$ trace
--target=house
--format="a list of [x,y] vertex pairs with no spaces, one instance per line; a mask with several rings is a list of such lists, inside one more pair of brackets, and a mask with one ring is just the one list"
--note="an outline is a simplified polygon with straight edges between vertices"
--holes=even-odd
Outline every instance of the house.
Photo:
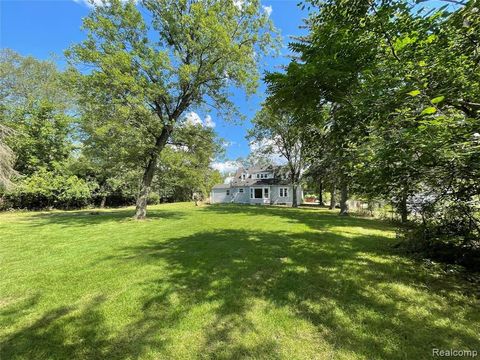
[[[293,197],[293,187],[288,178],[285,167],[277,166],[268,166],[266,167],[258,167],[238,168],[230,184],[218,184],[213,187],[210,198],[211,203],[232,203],[255,204],[266,204],[264,205],[277,204],[292,205]],[[297,204],[302,203],[303,192],[301,186],[297,186]]]

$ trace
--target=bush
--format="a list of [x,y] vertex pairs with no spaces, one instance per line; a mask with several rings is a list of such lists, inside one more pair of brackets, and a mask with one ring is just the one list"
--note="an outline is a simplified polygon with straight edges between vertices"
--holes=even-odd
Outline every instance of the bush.
[[417,221],[410,224],[410,227],[404,230],[404,236],[411,251],[443,263],[461,265],[470,269],[480,269],[480,222],[477,202],[455,201],[436,199],[437,200],[416,205],[415,209],[421,218],[421,222]]
[[53,208],[68,209],[84,207],[92,202],[92,192],[97,187],[96,183],[88,182],[73,175],[58,174],[58,172],[42,169],[29,176],[18,180],[13,188],[4,195],[5,201],[4,207],[31,209],[40,209]]
[[147,204],[152,205],[160,204],[160,196],[158,193],[154,192],[150,192],[147,199]]

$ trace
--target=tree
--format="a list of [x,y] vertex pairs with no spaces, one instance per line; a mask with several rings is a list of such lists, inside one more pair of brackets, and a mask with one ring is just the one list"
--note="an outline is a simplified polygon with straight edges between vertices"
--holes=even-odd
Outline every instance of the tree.
[[274,154],[281,154],[287,161],[288,172],[293,188],[292,203],[292,207],[297,207],[297,190],[300,183],[302,172],[304,170],[305,142],[306,134],[308,130],[303,127],[293,115],[277,106],[274,111],[272,107],[264,105],[261,110],[257,113],[253,121],[254,128],[249,131],[249,138],[261,146],[261,152],[271,155]]
[[[462,257],[467,254],[466,249],[476,249],[480,236],[480,192],[478,179],[480,175],[479,158],[480,99],[479,44],[480,22],[478,1],[459,2],[452,9],[437,4],[430,11],[405,1],[315,0],[311,3],[317,8],[306,23],[311,33],[290,45],[296,56],[283,73],[267,74],[269,101],[285,104],[298,113],[328,111],[325,133],[318,140],[319,153],[328,155],[332,177],[338,177],[341,194],[341,213],[345,213],[348,193],[389,201],[398,212],[402,221],[413,220],[420,230],[413,235],[417,239],[424,239],[426,245],[442,243],[457,246]],[[307,116],[301,117],[307,126],[311,121]]]
[[376,54],[376,45],[377,38],[364,29],[370,24],[363,20],[368,19],[369,7],[366,1],[339,2],[334,1],[314,2],[320,8],[307,21],[306,25],[312,32],[289,45],[296,55],[283,73],[270,73],[266,75],[269,94],[269,101],[287,106],[303,120],[304,127],[317,120],[316,113],[325,114],[323,124],[324,130],[318,145],[322,147],[320,152],[329,152],[330,181],[333,195],[337,186],[341,191],[340,214],[347,215],[348,188],[351,187],[353,166],[356,158],[355,151],[359,135],[364,129],[365,119],[360,116],[353,101],[362,83],[361,73],[370,70]]
[[[255,90],[257,82],[257,58],[271,49],[273,26],[257,0],[238,2],[227,0],[196,1],[192,0],[143,0],[139,5],[148,15],[148,25],[133,1],[123,2],[114,0],[95,7],[83,24],[88,40],[71,48],[67,53],[71,61],[89,65],[92,69],[83,78],[83,95],[90,101],[98,101],[124,114],[126,128],[141,134],[141,140],[145,148],[141,155],[143,172],[136,208],[136,219],[145,219],[147,201],[158,158],[175,130],[175,126],[187,109],[209,102],[225,113],[232,113],[233,105],[228,99],[230,86],[244,88],[248,94]],[[105,122],[116,122],[111,118],[104,118]]]
[[71,108],[74,97],[70,91],[70,87],[65,80],[65,74],[59,71],[56,66],[52,61],[41,61],[29,56],[24,57],[12,50],[8,49],[0,49],[0,103],[2,107],[2,117],[6,118],[11,117],[13,112],[19,110],[25,110],[41,102],[46,102],[52,104],[61,109]]
[[11,178],[15,173],[13,167],[15,159],[13,151],[10,148],[4,141],[5,137],[10,134],[11,130],[4,126],[0,124],[0,190],[5,189],[11,186]]
[[216,183],[221,182],[218,171],[212,169],[210,165],[212,161],[223,149],[220,144],[213,129],[199,125],[195,125],[186,123],[179,127],[172,137],[159,159],[158,167],[154,177],[152,190],[160,195],[161,200],[167,198],[177,201],[201,201],[207,197],[211,189]]
[[4,136],[4,141],[15,154],[14,169],[23,175],[29,175],[42,168],[50,170],[62,163],[70,156],[73,149],[72,143],[74,135],[73,119],[70,114],[73,108],[73,103],[70,89],[65,81],[65,74],[57,70],[56,66],[51,61],[40,61],[30,57],[23,57],[10,50],[1,50],[0,55],[0,125],[6,126],[11,129],[10,136]]
[[73,146],[71,138],[71,130],[72,118],[55,108],[55,105],[48,103],[41,103],[18,112],[12,120],[6,122],[10,127],[16,131],[15,136],[11,136],[7,140],[10,146],[16,155],[15,170],[25,175],[29,175],[42,168],[53,170],[57,165],[65,162],[72,153]]

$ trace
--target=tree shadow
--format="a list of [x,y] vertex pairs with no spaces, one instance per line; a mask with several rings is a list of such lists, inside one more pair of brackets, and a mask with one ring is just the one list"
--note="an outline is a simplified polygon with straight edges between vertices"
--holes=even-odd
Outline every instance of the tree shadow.
[[[265,330],[259,319],[266,307],[288,312],[293,320],[287,324],[310,324],[315,335],[327,344],[321,351],[330,349],[336,357],[410,359],[430,358],[432,348],[475,349],[480,342],[472,324],[480,324],[480,311],[458,295],[457,288],[431,273],[422,272],[408,260],[400,257],[392,251],[389,239],[383,236],[337,233],[327,230],[337,226],[356,226],[375,230],[387,228],[368,220],[352,218],[344,219],[330,213],[313,213],[300,210],[268,207],[213,206],[199,210],[220,213],[277,216],[307,225],[311,230],[298,233],[276,231],[224,230],[199,232],[186,236],[145,242],[139,245],[125,247],[102,260],[113,267],[130,262],[154,272],[144,283],[131,286],[140,286],[139,305],[133,320],[126,319],[114,328],[102,309],[108,299],[101,295],[47,311],[33,323],[13,333],[0,343],[2,358],[101,359],[133,359],[147,357],[181,358],[180,354],[171,353],[171,346],[181,341],[173,330],[193,313],[203,313],[197,319],[202,338],[196,355],[200,358],[232,359],[255,358],[285,358],[283,345],[277,337],[280,333],[279,324],[275,323]],[[69,226],[69,218],[52,217],[39,222],[62,221],[63,226]],[[299,336],[299,341],[307,342],[300,330],[290,329],[289,337]],[[325,355],[309,353],[296,357],[313,358]],[[158,216],[177,215],[159,209]],[[116,213],[110,221],[122,221],[122,216]],[[25,307],[33,306],[38,300],[25,301]],[[79,213],[79,226],[88,225]],[[154,273],[161,263],[162,270]],[[247,337],[256,339],[246,342]]]
[[4,339],[0,344],[2,359],[16,358],[21,359],[34,359],[43,358],[56,359],[79,358],[101,358],[102,344],[106,341],[101,337],[103,326],[103,319],[97,308],[105,299],[101,296],[96,296],[81,308],[72,305],[62,306],[48,311],[30,325]]
[[[89,210],[53,212],[43,212],[34,214],[25,218],[30,225],[36,227],[54,224],[61,227],[76,227],[96,225],[109,222],[130,222],[138,221],[133,219],[135,209],[126,209],[100,210],[96,209],[94,210]],[[171,211],[157,208],[149,210],[147,219],[142,222],[154,221],[161,219],[180,219],[184,217],[185,213],[178,211]]]
[[220,214],[239,214],[257,216],[261,215],[279,217],[291,222],[302,223],[313,229],[320,229],[327,230],[333,227],[360,227],[368,229],[383,230],[389,229],[392,225],[387,222],[376,219],[370,219],[354,215],[346,216],[341,216],[327,209],[302,207],[298,208],[260,205],[224,204],[215,204],[204,207],[204,211]]
[[[345,351],[367,358],[429,358],[432,347],[447,348],[457,345],[473,347],[478,344],[478,337],[471,333],[471,322],[480,320],[478,314],[472,318],[459,318],[464,302],[449,296],[448,286],[426,273],[420,273],[405,260],[404,262],[388,252],[388,247],[378,245],[387,239],[380,236],[359,236],[354,239],[332,234],[320,234],[316,232],[293,234],[278,232],[262,233],[236,230],[199,233],[161,243],[152,243],[141,246],[125,248],[123,254],[115,261],[137,261],[143,263],[155,263],[164,259],[167,264],[167,275],[159,278],[156,283],[163,292],[146,300],[145,307],[165,305],[164,300],[173,294],[192,307],[205,302],[222,304],[215,309],[216,322],[207,329],[207,340],[201,353],[214,357],[221,352],[226,358],[245,357],[279,356],[278,345],[266,338],[266,348],[245,348],[231,334],[255,332],[255,325],[247,315],[254,299],[262,299],[279,307],[289,307],[302,319],[313,324],[333,348],[339,344]],[[463,327],[454,329],[442,323],[441,319],[460,322]],[[415,307],[425,307],[418,315]],[[444,290],[440,297],[435,286]]]

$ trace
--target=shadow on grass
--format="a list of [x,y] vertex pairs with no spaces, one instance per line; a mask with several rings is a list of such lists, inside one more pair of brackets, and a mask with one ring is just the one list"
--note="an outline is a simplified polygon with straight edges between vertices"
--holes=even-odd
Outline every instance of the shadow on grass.
[[[126,209],[100,210],[97,209],[93,210],[70,211],[60,212],[43,212],[31,215],[27,218],[30,222],[31,226],[43,226],[52,224],[71,227],[72,226],[87,226],[96,225],[107,222],[118,222],[135,221],[133,217],[135,213],[135,209]],[[161,209],[149,209],[147,220],[141,220],[146,222],[161,219],[179,219],[185,216],[185,214],[179,211],[172,211]]]
[[387,230],[392,228],[392,225],[386,221],[381,221],[377,219],[371,219],[352,215],[348,216],[339,216],[337,211],[334,212],[328,209],[304,207],[297,208],[272,206],[229,204],[216,204],[203,207],[204,211],[220,214],[239,214],[256,216],[260,215],[280,217],[296,223],[302,223],[313,229],[321,229],[325,230],[331,227],[344,226],[349,226],[380,230]]
[[[230,337],[234,330],[244,333],[257,331],[247,315],[253,299],[262,299],[279,307],[291,307],[300,319],[313,323],[332,346],[339,346],[345,351],[367,358],[422,358],[430,356],[432,347],[449,348],[455,343],[473,347],[479,342],[468,330],[470,322],[480,320],[478,314],[473,318],[463,320],[463,329],[452,330],[440,320],[458,320],[453,305],[463,306],[451,300],[452,309],[445,305],[441,299],[435,297],[437,290],[425,288],[434,285],[436,279],[426,274],[420,274],[406,262],[389,256],[384,237],[374,236],[360,236],[353,239],[331,234],[306,233],[293,235],[280,232],[261,233],[231,230],[201,233],[160,244],[154,243],[145,246],[126,248],[123,257],[124,261],[155,262],[165,259],[168,264],[167,277],[158,278],[158,289],[168,288],[159,295],[147,300],[148,307],[165,307],[163,300],[173,294],[180,296],[182,302],[192,306],[207,301],[222,304],[216,310],[216,323],[207,330],[208,340],[202,353],[217,356],[220,350],[228,358],[234,358],[241,343]],[[265,354],[256,349],[242,348],[242,356],[259,357],[276,352],[273,344]],[[446,290],[443,295],[449,297]]]
[[[366,236],[346,237],[330,232],[321,233],[314,231],[294,234],[282,232],[256,232],[245,230],[224,230],[198,233],[161,242],[152,241],[139,246],[126,247],[104,260],[114,266],[133,261],[140,266],[163,263],[167,268],[143,286],[149,291],[143,293],[137,319],[115,332],[109,330],[101,308],[105,298],[98,296],[80,307],[66,306],[49,311],[33,324],[13,334],[1,344],[2,358],[103,359],[133,359],[148,355],[168,352],[168,345],[180,341],[171,330],[190,314],[206,304],[211,304],[212,317],[200,324],[204,338],[197,357],[230,359],[253,358],[281,358],[281,344],[274,340],[276,334],[266,334],[256,320],[264,315],[251,309],[256,300],[279,309],[289,308],[296,320],[311,323],[329,347],[355,358],[412,359],[430,358],[432,348],[476,348],[479,337],[471,334],[472,324],[479,321],[479,312],[449,294],[447,287],[429,274],[421,273],[408,262],[391,254],[387,239],[380,236]],[[324,214],[309,225],[317,229],[335,215]],[[267,210],[281,217],[284,209],[242,209],[248,213]],[[288,211],[293,221],[305,221],[302,211]],[[254,333],[260,337],[256,343],[243,342],[244,336]],[[206,211],[228,211],[223,208],[212,208]],[[173,299],[182,306],[174,306]],[[450,327],[454,321],[457,328]]]

